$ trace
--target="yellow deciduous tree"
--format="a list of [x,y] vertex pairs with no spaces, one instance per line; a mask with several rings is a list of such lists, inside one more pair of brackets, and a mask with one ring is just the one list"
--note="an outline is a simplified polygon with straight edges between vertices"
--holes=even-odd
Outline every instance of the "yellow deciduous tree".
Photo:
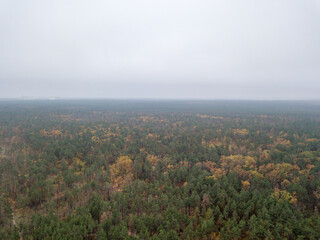
[[248,181],[242,181],[241,180],[243,189],[248,190],[250,189],[250,182]]
[[132,169],[133,163],[131,159],[127,156],[122,156],[117,159],[115,163],[110,166],[111,182],[113,186],[116,190],[122,190],[123,187],[128,185],[132,182],[133,178],[133,174]]
[[287,201],[293,204],[295,204],[297,202],[297,198],[293,195],[292,195],[288,192],[284,190],[280,190],[277,188],[275,188],[273,193],[271,194],[271,198],[272,197],[278,200],[279,201]]

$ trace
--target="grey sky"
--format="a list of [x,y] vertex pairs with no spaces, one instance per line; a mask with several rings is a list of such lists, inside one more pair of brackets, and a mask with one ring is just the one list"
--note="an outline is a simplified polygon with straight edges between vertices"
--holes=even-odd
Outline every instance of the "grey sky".
[[26,1],[10,0],[0,0],[0,98],[27,96],[43,96],[99,98],[199,98],[222,99],[320,99],[320,0],[219,0],[111,0],[30,0]]

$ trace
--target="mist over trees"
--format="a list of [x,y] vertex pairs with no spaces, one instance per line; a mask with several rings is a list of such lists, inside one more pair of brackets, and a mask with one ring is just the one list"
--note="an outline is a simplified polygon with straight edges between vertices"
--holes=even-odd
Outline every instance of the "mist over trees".
[[320,218],[320,102],[250,101],[143,101],[82,100],[62,101],[0,101],[0,239],[94,239],[320,239]]

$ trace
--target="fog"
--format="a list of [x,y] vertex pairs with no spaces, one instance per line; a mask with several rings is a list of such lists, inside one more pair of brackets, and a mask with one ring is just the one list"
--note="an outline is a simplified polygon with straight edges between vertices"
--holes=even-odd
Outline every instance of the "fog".
[[156,1],[144,0],[91,1],[79,0],[32,0],[26,1],[0,0],[0,98],[35,97],[88,98],[138,98],[239,99],[320,99],[320,1],[316,0],[241,1],[235,0],[197,0]]

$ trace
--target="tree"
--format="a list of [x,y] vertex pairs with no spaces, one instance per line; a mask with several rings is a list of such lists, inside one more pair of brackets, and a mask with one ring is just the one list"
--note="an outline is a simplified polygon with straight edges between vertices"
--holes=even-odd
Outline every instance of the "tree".
[[112,183],[115,189],[120,190],[125,186],[129,185],[133,179],[133,175],[132,171],[133,161],[127,156],[122,156],[117,159],[115,163],[110,166],[111,180]]
[[90,199],[89,204],[89,211],[93,219],[99,223],[100,223],[101,213],[102,215],[103,202],[101,198],[98,194],[94,193]]

